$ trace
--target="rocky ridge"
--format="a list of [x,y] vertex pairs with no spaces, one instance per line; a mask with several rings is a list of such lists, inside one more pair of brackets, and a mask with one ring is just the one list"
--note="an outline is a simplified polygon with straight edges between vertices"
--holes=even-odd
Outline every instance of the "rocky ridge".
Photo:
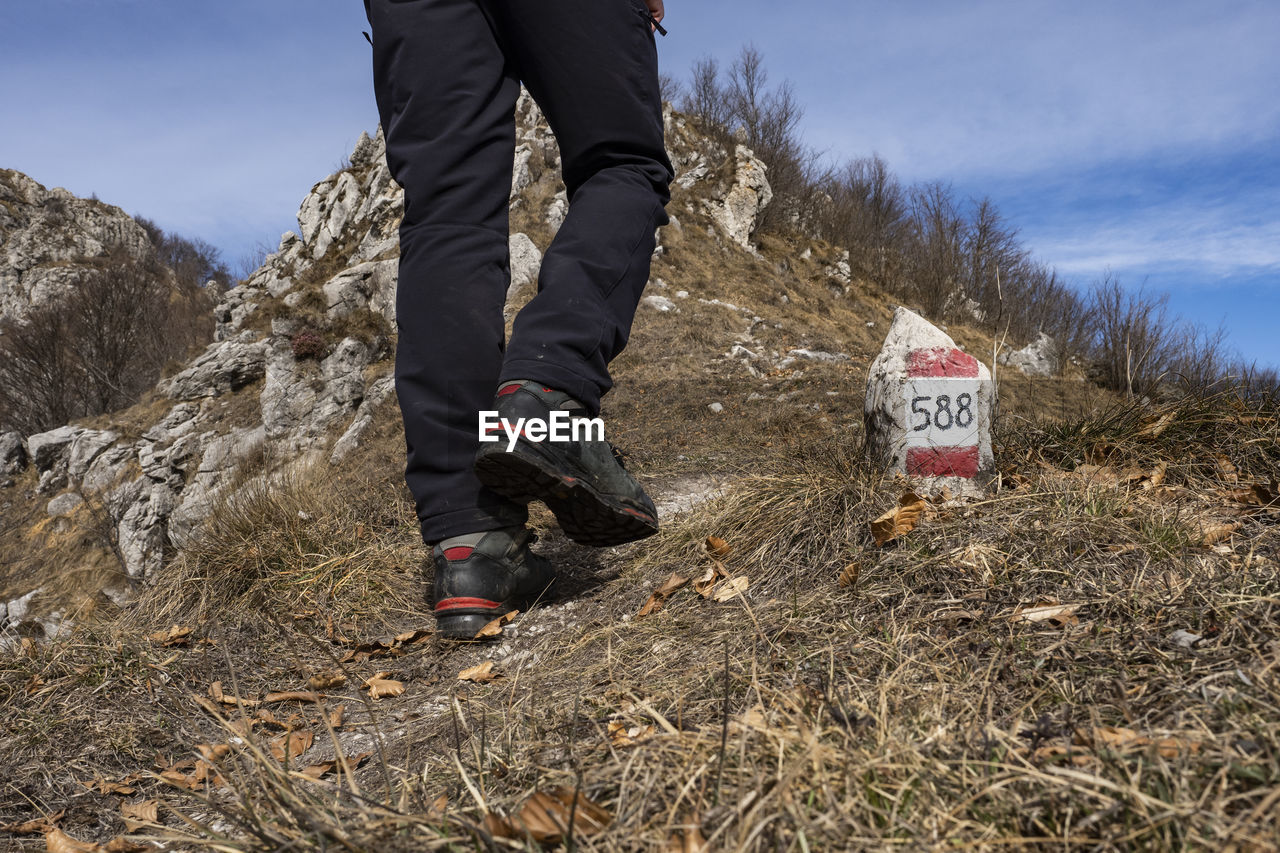
[[74,288],[86,271],[88,261],[119,250],[139,259],[153,251],[147,232],[120,208],[92,199],[79,198],[63,188],[47,189],[33,179],[17,171],[0,168],[0,320],[21,318],[32,308]]

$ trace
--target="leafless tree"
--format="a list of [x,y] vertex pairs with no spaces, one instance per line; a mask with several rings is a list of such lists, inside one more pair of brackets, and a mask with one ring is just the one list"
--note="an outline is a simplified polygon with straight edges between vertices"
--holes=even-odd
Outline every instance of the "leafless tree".
[[706,56],[693,63],[690,86],[683,95],[680,107],[682,111],[694,117],[705,132],[722,136],[727,134],[731,111],[719,73],[719,63],[714,57]]

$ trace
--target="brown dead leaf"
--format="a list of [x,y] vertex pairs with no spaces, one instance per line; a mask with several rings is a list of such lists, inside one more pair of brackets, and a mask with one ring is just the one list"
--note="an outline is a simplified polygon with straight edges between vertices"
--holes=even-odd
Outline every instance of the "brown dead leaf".
[[749,587],[749,580],[747,576],[739,576],[730,580],[726,580],[715,587],[710,596],[711,600],[718,602],[726,602],[742,594]]
[[188,645],[193,628],[174,625],[169,628],[149,635],[149,639],[158,643],[163,647],[184,646]]
[[338,670],[329,670],[313,674],[308,680],[308,685],[312,690],[317,691],[336,688],[342,686],[347,681],[347,676]]
[[46,849],[48,853],[103,853],[104,849],[100,844],[79,841],[67,835],[57,828],[53,828],[45,834]]
[[465,669],[458,674],[458,679],[462,681],[470,681],[476,683],[488,683],[497,679],[501,676],[494,672],[494,663],[491,661],[485,661],[475,666]]
[[315,703],[319,702],[324,698],[322,694],[310,691],[282,691],[269,693],[264,696],[262,701],[269,704],[274,703],[290,702]]
[[335,730],[341,729],[344,723],[345,709],[345,705],[340,705],[329,712],[328,719],[328,726]]
[[706,569],[704,573],[692,582],[694,590],[701,596],[705,598],[709,597],[712,590],[720,580],[729,577],[724,565],[718,561],[713,560],[712,565]]
[[1047,622],[1056,627],[1064,627],[1078,624],[1079,620],[1076,614],[1079,609],[1080,605],[1064,605],[1056,601],[1044,599],[1029,607],[1018,606],[1010,620],[1016,624],[1036,623]]
[[515,839],[520,837],[507,819],[494,813],[486,813],[482,821],[482,825],[485,831],[494,838]]
[[848,564],[842,571],[839,577],[838,582],[839,586],[844,587],[851,587],[855,586],[860,575],[861,565],[859,562],[855,561]]
[[214,681],[210,687],[209,693],[214,702],[225,705],[236,707],[252,707],[261,704],[259,701],[242,699],[223,692],[221,681]]
[[618,721],[608,723],[607,732],[611,743],[616,747],[623,747],[633,745],[652,736],[655,732],[655,727],[651,725],[643,725],[629,726],[625,723]]
[[127,802],[121,804],[122,817],[128,831],[134,832],[141,828],[149,823],[153,824],[158,821],[158,801],[153,799],[131,803]]
[[1211,546],[1230,538],[1235,532],[1243,526],[1241,522],[1231,522],[1229,523],[1205,523],[1200,526],[1201,544]]
[[417,645],[425,642],[433,636],[434,632],[430,629],[420,629],[412,631],[405,632],[398,635],[394,638],[394,642],[397,646],[402,647]]
[[215,762],[220,760],[229,754],[231,750],[231,746],[225,742],[218,744],[197,744],[196,749],[206,762]]
[[679,827],[679,831],[672,834],[668,840],[665,853],[705,853],[709,849],[708,844],[701,831],[700,819],[695,815],[687,815]]
[[1127,476],[1123,475],[1112,467],[1090,464],[1082,464],[1076,468],[1074,473],[1087,484],[1101,486],[1118,486],[1122,480],[1128,480]]
[[44,834],[54,829],[56,823],[65,816],[65,809],[41,818],[26,821],[0,824],[0,832],[17,835],[27,835]]
[[637,618],[645,617],[661,610],[670,596],[684,586],[690,582],[688,578],[672,573],[669,577],[649,598],[637,614]]
[[1222,454],[1215,455],[1215,466],[1219,475],[1227,482],[1235,483],[1238,482],[1238,469],[1228,457]]
[[890,510],[871,522],[871,531],[877,546],[881,546],[912,531],[919,523],[927,508],[927,502],[914,492],[907,491],[900,497],[898,506]]
[[[314,779],[319,779],[339,769],[340,763],[334,759],[321,762],[307,767],[299,772]],[[348,764],[353,769],[359,768],[373,753],[367,752],[348,759]]]
[[1059,744],[1041,746],[1031,753],[1031,758],[1035,761],[1040,762],[1066,757],[1073,766],[1088,766],[1096,761],[1095,756],[1083,751]]
[[598,834],[612,822],[612,814],[580,793],[575,794],[572,789],[559,787],[548,793],[538,791],[529,797],[513,817],[505,821],[507,828],[516,830],[519,834],[503,836],[510,838],[517,838],[527,834],[540,843],[559,843],[569,830],[570,811],[573,811],[573,835],[585,837]]
[[292,761],[311,747],[314,741],[314,733],[308,730],[297,730],[279,736],[271,741],[269,745],[271,753],[276,760],[281,762]]
[[319,779],[335,770],[337,763],[335,760],[328,760],[314,765],[310,765],[299,772],[314,779]]
[[476,634],[474,639],[486,639],[500,636],[503,632],[503,626],[514,620],[520,611],[513,610],[491,621],[481,628]]
[[1100,726],[1087,729],[1076,729],[1072,739],[1076,745],[1089,747],[1093,749],[1105,748],[1118,752],[1134,749],[1153,748],[1161,756],[1167,758],[1175,758],[1187,753],[1198,753],[1203,745],[1200,741],[1181,737],[1152,738],[1125,727]]
[[724,539],[714,536],[707,536],[705,540],[705,547],[708,554],[715,558],[722,559],[728,556],[732,551],[732,547]]
[[101,849],[106,853],[143,853],[146,851],[157,849],[154,847],[130,841],[122,837],[116,837],[109,842]]
[[168,769],[159,773],[160,778],[175,787],[181,788],[185,790],[194,790],[199,786],[199,782],[192,776],[179,770],[173,769]]
[[1238,489],[1220,491],[1219,494],[1236,503],[1251,507],[1269,507],[1280,502],[1280,498],[1271,485],[1267,484],[1254,483]]
[[135,794],[136,790],[131,783],[136,780],[131,777],[126,781],[114,782],[99,778],[89,782],[81,782],[82,785],[103,795],[116,794],[127,796]]
[[405,686],[402,682],[389,678],[393,674],[388,671],[383,671],[372,676],[363,683],[361,689],[369,690],[371,698],[376,699],[392,696],[397,696],[405,693]]
[[1176,412],[1171,411],[1163,414],[1157,418],[1146,420],[1143,425],[1134,435],[1137,438],[1158,438],[1176,419]]

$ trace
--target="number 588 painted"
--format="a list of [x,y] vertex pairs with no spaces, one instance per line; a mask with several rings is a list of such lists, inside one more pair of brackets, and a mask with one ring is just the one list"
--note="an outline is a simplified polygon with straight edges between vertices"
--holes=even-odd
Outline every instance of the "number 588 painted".
[[928,431],[931,427],[940,431],[947,431],[956,428],[966,429],[972,426],[974,419],[972,393],[963,392],[955,395],[954,401],[951,395],[943,394],[913,396],[911,403],[911,413],[913,417],[912,430],[916,432]]

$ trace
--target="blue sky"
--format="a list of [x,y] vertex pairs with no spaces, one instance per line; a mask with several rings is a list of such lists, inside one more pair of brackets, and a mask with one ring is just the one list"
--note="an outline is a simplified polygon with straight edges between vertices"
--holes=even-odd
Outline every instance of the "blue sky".
[[[806,140],[836,159],[879,152],[905,181],[949,181],[961,197],[991,196],[1037,256],[1083,287],[1110,270],[1128,285],[1168,291],[1175,311],[1212,327],[1225,321],[1233,345],[1249,358],[1280,366],[1280,103],[1275,81],[1280,79],[1280,1],[1011,2],[668,0],[668,38],[659,40],[664,69],[680,77],[703,54],[729,62],[744,43],[762,50],[773,80],[791,79],[804,106]],[[233,264],[258,244],[274,246],[310,186],[335,168],[362,131],[376,125],[360,0],[224,0],[215,4],[160,0],[46,0],[7,5],[0,33],[0,165],[155,219],[161,226],[213,242]]]

